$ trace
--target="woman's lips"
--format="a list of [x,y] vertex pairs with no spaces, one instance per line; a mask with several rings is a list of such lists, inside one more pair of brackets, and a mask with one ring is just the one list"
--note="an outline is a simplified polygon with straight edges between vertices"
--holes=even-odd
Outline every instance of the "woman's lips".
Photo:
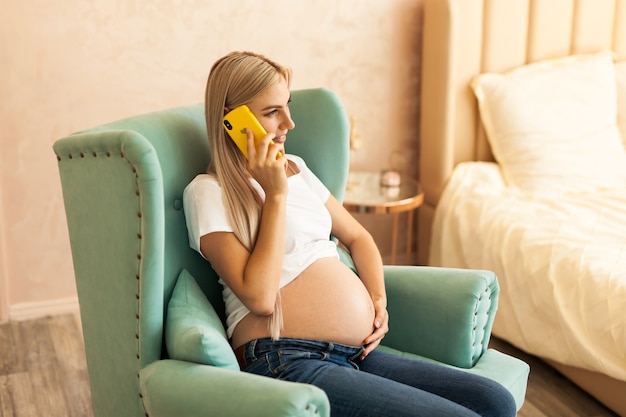
[[281,135],[283,136],[278,136],[274,138],[274,142],[280,144],[284,143],[286,140],[286,135]]

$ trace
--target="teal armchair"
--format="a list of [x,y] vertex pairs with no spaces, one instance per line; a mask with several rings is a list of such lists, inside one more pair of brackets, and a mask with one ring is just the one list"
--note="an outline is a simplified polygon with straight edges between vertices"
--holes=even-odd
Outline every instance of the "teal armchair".
[[[187,416],[283,416],[330,415],[328,400],[324,392],[314,386],[274,380],[231,369],[169,358],[164,339],[168,305],[181,270],[189,271],[223,322],[224,312],[220,286],[210,265],[189,247],[182,203],[182,190],[196,174],[205,171],[210,157],[202,104],[141,115],[77,133],[57,141],[54,145],[61,179],[82,321],[94,413],[95,417],[118,416],[182,417]],[[487,348],[498,300],[498,281],[492,272],[409,266],[386,266],[385,272],[391,328],[380,349],[456,367],[497,380],[513,393],[519,410],[524,400],[529,366],[520,360]],[[325,89],[293,90],[291,108],[296,127],[289,135],[286,152],[300,155],[340,201],[347,179],[349,152],[349,128],[343,107],[335,94]],[[224,345],[222,324],[218,321],[215,341],[217,349]],[[341,253],[342,259],[350,265],[349,254]]]

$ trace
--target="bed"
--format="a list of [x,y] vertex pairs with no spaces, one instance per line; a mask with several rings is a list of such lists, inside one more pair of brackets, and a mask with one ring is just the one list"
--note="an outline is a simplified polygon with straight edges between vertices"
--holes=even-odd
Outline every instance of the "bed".
[[492,270],[498,274],[502,289],[498,314],[493,327],[493,334],[544,360],[620,415],[626,414],[626,191],[626,0],[424,0],[423,54],[420,132],[420,180],[425,196],[418,223],[418,263],[428,265]]

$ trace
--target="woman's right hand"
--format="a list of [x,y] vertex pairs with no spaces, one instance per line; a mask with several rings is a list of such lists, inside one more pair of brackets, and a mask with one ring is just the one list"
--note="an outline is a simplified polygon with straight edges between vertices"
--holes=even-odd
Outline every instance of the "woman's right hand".
[[288,161],[283,152],[279,152],[282,148],[271,140],[276,136],[271,133],[266,135],[260,142],[258,149],[255,146],[255,142],[253,134],[251,130],[247,128],[247,133],[248,141],[247,145],[248,151],[248,168],[251,174],[259,183],[267,196],[274,195],[287,195],[287,177],[286,172],[288,165]]

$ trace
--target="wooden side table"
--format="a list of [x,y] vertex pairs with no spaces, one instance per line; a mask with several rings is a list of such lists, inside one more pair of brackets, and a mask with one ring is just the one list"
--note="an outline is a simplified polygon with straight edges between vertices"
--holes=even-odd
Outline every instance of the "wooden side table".
[[424,196],[420,184],[416,180],[406,177],[402,177],[400,185],[396,187],[384,186],[380,183],[381,172],[349,172],[347,185],[343,205],[349,212],[360,213],[383,214],[393,213],[392,244],[392,264],[396,264],[399,214],[406,211],[408,216],[407,226],[406,259],[408,264],[411,256],[411,249],[413,238],[413,230],[414,210],[423,203]]

